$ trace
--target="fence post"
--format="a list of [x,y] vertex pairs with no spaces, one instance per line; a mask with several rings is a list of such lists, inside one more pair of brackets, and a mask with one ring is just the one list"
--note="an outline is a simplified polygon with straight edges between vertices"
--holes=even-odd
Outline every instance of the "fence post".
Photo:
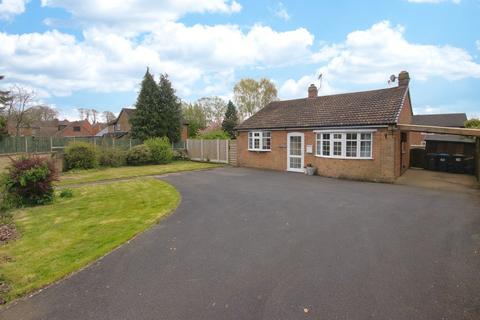
[[53,152],[53,137],[50,137],[50,152]]
[[229,164],[229,140],[227,140],[229,139],[225,140],[226,146],[226,163]]
[[132,148],[132,140],[130,137],[129,142],[129,150],[133,149]]
[[25,152],[28,153],[28,141],[26,136],[24,136],[25,144]]
[[201,160],[202,162],[204,157],[203,154],[204,156],[203,147],[203,139],[200,140],[201,144]]
[[96,149],[96,138],[94,135],[93,140],[94,149]]
[[219,143],[219,139],[215,139],[218,141],[216,141],[217,147],[217,162],[221,161],[220,160],[220,150]]

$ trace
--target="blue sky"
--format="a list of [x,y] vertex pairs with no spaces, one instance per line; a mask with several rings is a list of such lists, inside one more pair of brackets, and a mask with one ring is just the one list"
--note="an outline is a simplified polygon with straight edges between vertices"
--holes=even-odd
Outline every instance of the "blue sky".
[[164,72],[169,74],[180,98],[189,102],[204,96],[216,95],[231,99],[233,83],[244,77],[266,77],[275,81],[281,99],[304,97],[309,83],[317,82],[318,73],[324,74],[320,94],[327,94],[387,87],[388,76],[404,70],[410,71],[411,92],[415,113],[465,112],[472,118],[480,115],[480,0],[312,1],[171,0],[163,1],[141,0],[130,1],[86,0],[0,0],[0,73],[8,77],[0,84],[5,87],[17,82],[35,90],[40,101],[53,105],[61,111],[62,117],[77,118],[77,108],[93,108],[117,112],[123,107],[134,104],[141,80],[147,66],[157,75]]

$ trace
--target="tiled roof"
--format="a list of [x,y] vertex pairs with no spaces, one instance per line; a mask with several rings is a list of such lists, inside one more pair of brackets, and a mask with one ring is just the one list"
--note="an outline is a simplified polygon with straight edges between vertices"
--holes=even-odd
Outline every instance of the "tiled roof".
[[291,128],[352,126],[396,124],[404,99],[408,92],[408,86],[401,86],[384,89],[316,97],[272,102],[255,114],[236,127],[237,130],[256,129]]
[[439,126],[448,127],[464,127],[464,123],[467,119],[466,113],[451,113],[449,114],[432,114],[418,115],[414,115],[412,119],[412,124],[417,125]]
[[459,136],[459,135],[439,134],[434,134],[430,135],[427,135],[425,138],[426,141],[434,141],[449,142],[470,143],[474,144],[475,143],[475,139],[471,137]]

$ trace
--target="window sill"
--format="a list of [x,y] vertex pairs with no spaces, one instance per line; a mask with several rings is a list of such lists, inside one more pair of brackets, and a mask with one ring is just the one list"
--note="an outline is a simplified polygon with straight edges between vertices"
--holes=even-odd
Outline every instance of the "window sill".
[[265,150],[255,149],[248,149],[248,151],[255,152],[269,152],[272,150],[270,149],[266,150],[265,148]]
[[329,156],[315,155],[315,157],[321,158],[332,159],[349,160],[373,160],[373,157],[351,157],[333,156]]

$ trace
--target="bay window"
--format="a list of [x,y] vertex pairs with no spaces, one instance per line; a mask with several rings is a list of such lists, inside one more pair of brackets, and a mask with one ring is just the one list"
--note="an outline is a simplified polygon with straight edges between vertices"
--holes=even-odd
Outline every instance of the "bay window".
[[372,131],[361,130],[357,131],[349,131],[351,130],[343,132],[338,131],[330,132],[316,132],[316,156],[322,157],[339,158],[347,159],[351,158],[358,159],[372,159]]
[[248,150],[253,151],[270,151],[271,149],[271,132],[269,131],[250,131],[248,134]]

